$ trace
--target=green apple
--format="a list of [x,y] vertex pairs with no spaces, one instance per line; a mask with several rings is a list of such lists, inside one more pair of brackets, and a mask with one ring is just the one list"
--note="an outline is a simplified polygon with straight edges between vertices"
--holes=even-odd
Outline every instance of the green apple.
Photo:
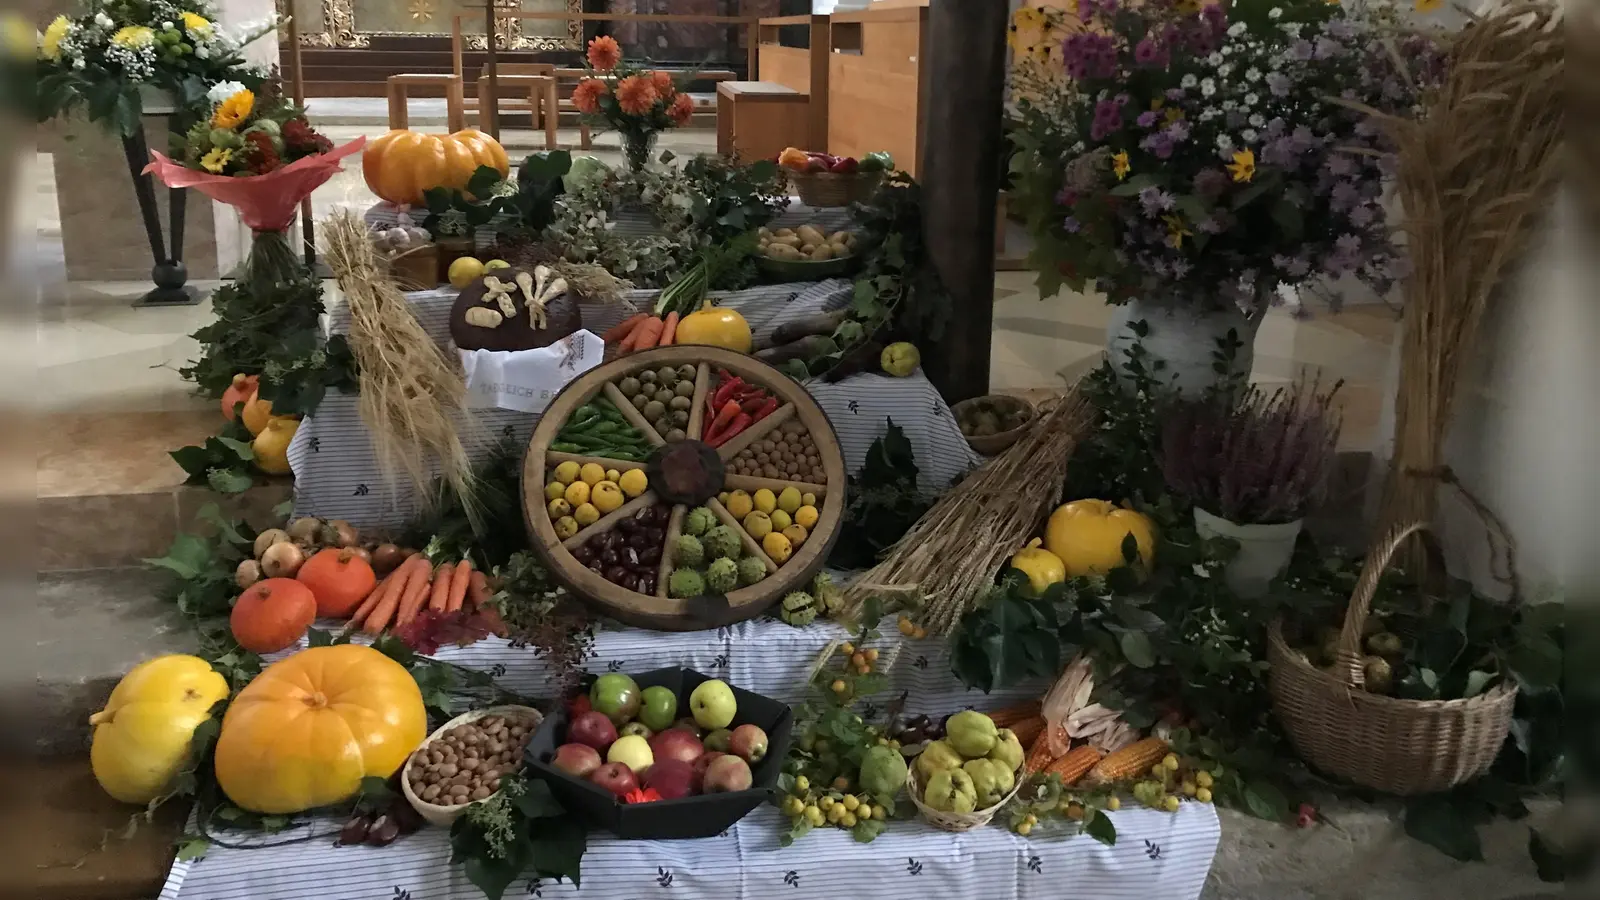
[[642,690],[642,705],[638,715],[639,720],[655,732],[663,731],[671,726],[677,715],[677,698],[674,690],[661,686],[653,686]]
[[598,677],[590,690],[590,700],[593,709],[604,714],[619,728],[638,714],[642,703],[641,691],[632,677],[621,673],[608,673]]
[[493,259],[484,264],[485,271],[491,271],[501,269],[511,268],[511,264],[505,260],[497,259]]
[[635,735],[625,735],[617,739],[608,750],[606,758],[608,763],[620,763],[626,766],[637,775],[641,776],[654,764],[653,752],[645,738]]
[[730,725],[734,719],[737,711],[737,702],[731,689],[724,681],[713,679],[702,683],[695,688],[690,697],[690,710],[697,724],[706,729],[723,729]]

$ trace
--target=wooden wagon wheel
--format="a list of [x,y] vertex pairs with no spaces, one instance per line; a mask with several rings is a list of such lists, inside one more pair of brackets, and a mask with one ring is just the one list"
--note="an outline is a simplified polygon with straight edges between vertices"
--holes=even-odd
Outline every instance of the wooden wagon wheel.
[[[550,569],[576,593],[611,616],[626,623],[664,630],[694,630],[721,626],[756,616],[789,592],[806,589],[809,578],[822,566],[837,535],[845,503],[846,469],[837,438],[824,412],[801,386],[772,367],[746,355],[712,347],[684,345],[659,348],[605,363],[572,381],[547,408],[532,436],[523,471],[523,506],[534,547]],[[739,535],[743,556],[759,559],[768,574],[757,582],[720,594],[712,592],[688,598],[668,596],[673,553],[688,513],[700,505]],[[620,474],[643,468],[649,487],[576,532],[559,534],[550,508],[561,463],[592,464]],[[753,496],[764,489],[779,497],[789,486],[802,495],[814,495],[815,520],[787,560],[777,563],[717,496],[739,490]],[[778,400],[778,408],[714,449],[699,439],[713,418],[706,404],[720,383],[720,371],[761,387]],[[560,436],[571,418],[582,409],[590,416],[603,397],[651,450],[635,459],[576,452]],[[688,395],[687,422],[672,418],[683,404],[653,408],[646,390],[642,408],[620,388],[670,369],[693,374],[692,394],[684,387],[653,398]],[[646,411],[685,435],[671,442],[646,419]],[[762,461],[768,442],[806,449],[804,454],[772,452]],[[607,563],[602,544],[616,557]],[[743,472],[760,465],[765,474]],[[608,506],[617,496],[607,487]]]

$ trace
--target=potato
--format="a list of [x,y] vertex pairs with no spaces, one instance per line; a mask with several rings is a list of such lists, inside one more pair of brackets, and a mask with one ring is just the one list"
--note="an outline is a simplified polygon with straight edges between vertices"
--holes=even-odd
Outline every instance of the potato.
[[849,235],[847,231],[839,230],[828,236],[829,243],[835,243],[844,242]]
[[825,235],[813,226],[808,224],[800,227],[796,232],[804,243],[819,244],[826,241]]
[[828,245],[831,248],[832,254],[835,258],[849,256],[850,254],[850,248],[841,241],[830,241]]
[[833,258],[834,254],[830,244],[823,243],[816,246],[809,254],[813,260],[821,261]]
[[772,233],[777,237],[792,237],[796,235],[796,233],[793,229],[787,228],[781,228]]
[[799,249],[803,255],[809,256],[816,250],[817,245],[809,242],[801,245]]
[[788,260],[793,260],[802,258],[799,250],[787,244],[776,243],[769,246],[767,254],[770,258]]
[[843,239],[847,246],[853,247],[857,241],[856,235],[852,232],[844,232],[844,237]]
[[758,237],[767,238],[771,236],[772,234],[771,230],[764,226],[758,228]]
[[791,234],[792,235],[777,236],[772,239],[772,243],[780,244],[784,244],[797,249],[803,244],[798,236]]

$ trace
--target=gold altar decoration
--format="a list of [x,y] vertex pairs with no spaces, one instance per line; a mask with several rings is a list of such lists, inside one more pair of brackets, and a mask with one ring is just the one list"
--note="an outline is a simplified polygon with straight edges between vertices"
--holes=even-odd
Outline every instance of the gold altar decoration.
[[[296,14],[301,46],[324,48],[368,48],[373,37],[421,37],[449,39],[452,16],[462,14],[466,49],[485,50],[483,3],[470,0],[340,0],[277,0],[280,15]],[[582,12],[582,0],[493,0],[496,16],[497,50],[571,50],[581,47],[581,22],[524,20],[513,17],[516,12]]]

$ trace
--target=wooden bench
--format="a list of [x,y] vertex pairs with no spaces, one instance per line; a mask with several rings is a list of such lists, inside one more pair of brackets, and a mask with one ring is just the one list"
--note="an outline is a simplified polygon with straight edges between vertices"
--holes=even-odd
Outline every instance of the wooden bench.
[[426,86],[444,88],[447,110],[447,128],[452,133],[466,128],[462,80],[453,74],[396,74],[387,77],[388,124],[390,129],[407,129],[409,121],[407,104],[409,87]]
[[806,147],[810,138],[810,121],[807,114],[809,95],[782,84],[761,81],[749,82],[725,81],[718,84],[717,120],[717,152],[723,156],[733,156],[748,161],[774,157],[788,146]]
[[[555,67],[550,64],[500,64],[496,79],[501,95],[490,102],[491,84],[488,73],[478,75],[476,102],[472,104],[477,110],[480,129],[488,132],[491,125],[491,108],[497,116],[503,106],[514,111],[525,108],[530,115],[532,127],[544,129],[546,150],[554,150],[558,147],[557,132],[559,113]],[[510,96],[505,95],[507,86],[514,89]]]

